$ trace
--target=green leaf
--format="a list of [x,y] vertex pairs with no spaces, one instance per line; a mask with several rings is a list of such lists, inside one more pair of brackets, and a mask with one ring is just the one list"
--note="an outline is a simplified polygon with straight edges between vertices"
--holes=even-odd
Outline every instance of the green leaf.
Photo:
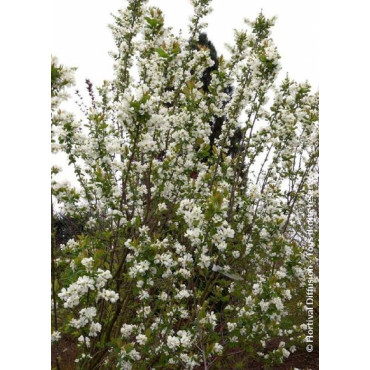
[[156,50],[160,57],[165,58],[169,58],[169,54],[165,52],[162,48],[160,48],[156,49]]
[[160,22],[156,19],[151,18],[147,17],[145,17],[145,19],[147,22],[151,27],[152,28],[156,28],[159,23]]

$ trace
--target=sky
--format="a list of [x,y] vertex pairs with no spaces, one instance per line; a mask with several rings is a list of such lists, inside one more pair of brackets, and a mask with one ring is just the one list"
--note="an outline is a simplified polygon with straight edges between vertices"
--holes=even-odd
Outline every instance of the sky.
[[[215,45],[219,55],[225,53],[225,43],[231,43],[233,39],[233,29],[240,29],[244,27],[243,18],[254,19],[262,9],[266,16],[277,16],[277,21],[272,34],[281,56],[282,71],[280,77],[289,72],[290,77],[300,82],[308,80],[316,90],[319,86],[318,71],[319,53],[318,49],[319,31],[318,0],[303,1],[297,0],[213,0],[212,5],[213,11],[206,19],[208,26],[207,31],[209,38]],[[63,64],[78,67],[76,76],[77,84],[81,87],[87,77],[94,83],[100,84],[104,79],[112,78],[112,58],[108,55],[109,51],[115,49],[110,31],[107,25],[112,21],[111,13],[115,13],[117,9],[125,7],[126,0],[66,0],[60,1],[52,0],[52,39],[51,52],[58,57]],[[191,14],[190,0],[150,0],[149,4],[160,8],[164,11],[166,24],[173,27],[174,31],[182,30],[186,32],[189,18]]]

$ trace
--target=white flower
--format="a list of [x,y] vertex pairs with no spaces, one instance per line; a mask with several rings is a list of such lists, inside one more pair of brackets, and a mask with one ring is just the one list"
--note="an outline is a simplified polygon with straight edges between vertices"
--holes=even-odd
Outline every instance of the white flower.
[[126,361],[122,361],[121,363],[120,361],[120,369],[123,370],[132,370],[132,364],[130,362]]
[[159,299],[165,301],[168,299],[168,294],[165,292],[161,292],[160,296],[159,294]]
[[112,303],[114,303],[118,301],[119,297],[118,293],[114,292],[115,291],[103,289],[99,294],[98,296],[99,298],[103,298],[104,300],[109,301]]
[[266,59],[271,60],[272,60],[276,59],[278,55],[277,52],[276,48],[272,45],[271,45],[266,48],[265,49],[265,53]]
[[285,267],[281,267],[276,273],[276,275],[280,278],[285,278],[286,276],[286,271]]
[[266,312],[267,311],[270,304],[270,302],[265,302],[263,299],[259,304],[261,308],[262,312]]
[[54,331],[51,335],[51,343],[53,343],[59,341],[61,338],[61,333],[58,331]]
[[213,350],[216,354],[221,355],[223,351],[223,346],[221,344],[217,343],[214,346]]
[[80,312],[81,317],[82,316],[84,316],[88,319],[91,320],[96,316],[97,312],[95,307],[89,307],[84,309],[83,308]]
[[146,317],[150,314],[151,310],[151,307],[149,306],[145,306],[143,309],[143,316]]
[[225,241],[221,241],[221,242],[217,244],[217,247],[222,253],[225,249],[226,251],[227,245]]
[[71,251],[75,251],[79,245],[74,239],[70,239],[66,244],[67,245],[62,244],[61,243],[60,248],[62,251],[66,250]]
[[74,260],[73,259],[70,263],[70,268],[71,268],[74,273],[76,269],[76,264]]
[[279,297],[275,297],[270,301],[275,304],[276,308],[281,311],[282,310],[284,309],[284,306],[281,299]]
[[285,298],[289,300],[292,298],[291,293],[289,289],[288,289],[283,292],[285,293],[283,293]]
[[91,216],[87,222],[86,221],[86,226],[89,228],[93,228],[95,226],[96,222],[96,220],[92,217]]
[[101,330],[101,325],[100,323],[96,323],[92,322],[90,326],[89,336],[96,337],[97,335]]
[[207,268],[209,267],[211,262],[211,258],[208,256],[204,254],[202,254],[200,258],[200,260],[198,264],[201,268]]
[[80,298],[90,290],[95,290],[94,284],[94,280],[88,276],[78,277],[78,279],[76,282],[71,284],[66,290],[64,287],[58,295],[61,299],[65,301],[64,306],[66,308],[71,308],[78,305]]
[[142,288],[144,284],[145,283],[141,280],[137,281],[136,285],[138,288]]
[[152,136],[148,133],[147,133],[143,135],[142,139],[138,144],[138,146],[142,148],[143,150],[150,151],[156,150],[158,147],[157,143],[153,140]]
[[173,336],[168,336],[167,340],[167,344],[170,349],[175,349],[180,345],[180,341],[177,337]]
[[149,298],[149,294],[148,291],[144,290],[141,290],[139,294],[139,298],[140,300],[144,300],[148,298]]
[[78,339],[79,342],[81,343],[85,343],[87,347],[90,347],[90,338],[88,337],[84,337],[82,334]]
[[167,205],[164,203],[159,203],[158,206],[159,211],[162,211],[167,210]]
[[133,349],[129,352],[129,356],[130,356],[132,360],[137,361],[139,361],[141,358],[141,356],[139,352],[134,349]]
[[216,316],[213,311],[210,313],[207,312],[205,317],[202,319],[200,321],[201,324],[209,324],[213,327],[211,328],[215,328],[216,324],[217,324],[217,320]]
[[238,258],[240,256],[240,252],[238,251],[233,251],[232,254],[234,258]]
[[97,288],[103,288],[106,284],[108,280],[112,278],[111,272],[109,270],[105,270],[105,271],[99,268],[97,271],[96,284]]
[[253,287],[253,294],[256,295],[260,294],[262,292],[262,288],[260,284],[258,283],[254,283],[252,289]]
[[88,258],[86,258],[82,259],[81,264],[85,266],[87,272],[91,272],[94,261],[92,257]]
[[149,266],[150,266],[148,261],[140,261],[134,266],[129,268],[129,274],[132,278],[136,277],[137,274],[142,274],[149,270]]
[[191,343],[191,334],[188,332],[184,330],[179,330],[177,333],[177,335],[179,338],[181,345],[185,348],[186,348],[190,347]]
[[147,341],[147,339],[146,335],[142,334],[140,334],[136,336],[136,340],[140,345],[144,345]]
[[265,228],[263,228],[260,233],[260,237],[264,239],[268,238],[269,234]]
[[222,270],[221,266],[219,266],[215,264],[212,266],[212,271],[216,271],[215,272]]
[[237,326],[237,323],[233,323],[229,322],[227,324],[228,329],[230,332],[234,330]]
[[123,324],[122,328],[121,329],[121,334],[122,334],[124,338],[128,338],[132,333],[136,326],[134,325],[127,324]]
[[175,298],[180,299],[180,300],[184,298],[188,298],[191,294],[189,292],[186,288],[185,285],[182,285],[182,287],[183,289],[176,294]]
[[80,328],[83,327],[89,323],[87,322],[92,322],[94,317],[96,316],[96,308],[94,307],[91,307],[83,309],[79,311],[80,316],[79,319],[72,319],[70,323],[70,325],[76,328]]

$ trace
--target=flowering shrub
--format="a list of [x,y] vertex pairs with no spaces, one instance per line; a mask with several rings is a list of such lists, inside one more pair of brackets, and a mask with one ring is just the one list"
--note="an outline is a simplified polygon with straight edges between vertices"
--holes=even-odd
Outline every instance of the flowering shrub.
[[[52,342],[56,343],[65,335],[72,337],[78,347],[77,368],[166,369],[221,368],[236,351],[244,355],[240,368],[248,368],[248,362],[257,357],[269,365],[283,361],[305,339],[303,320],[296,320],[305,313],[304,298],[309,268],[317,265],[317,218],[318,94],[312,93],[308,83],[297,83],[287,77],[278,86],[276,80],[280,68],[279,55],[269,34],[275,20],[266,18],[261,14],[242,31],[236,31],[234,45],[229,47],[230,59],[218,58],[218,67],[211,70],[209,87],[203,89],[202,76],[214,63],[206,46],[195,47],[204,26],[201,19],[210,12],[209,0],[192,0],[194,11],[189,27],[190,39],[175,35],[165,26],[161,10],[147,6],[145,0],[129,0],[127,8],[116,15],[112,29],[117,51],[112,53],[116,77],[95,90],[90,86],[91,102],[82,121],[62,109],[60,103],[67,98],[66,89],[73,84],[73,71],[52,58],[52,151],[66,153],[78,181],[77,187],[57,181],[58,168],[52,167],[53,226],[59,213],[83,222],[83,231],[64,243],[52,237],[52,309],[53,327]],[[221,130],[210,144],[214,120],[223,117]],[[231,140],[239,130],[238,149],[230,153]],[[314,239],[313,253],[306,253],[307,246]],[[310,201],[314,206],[311,212],[307,206]]]

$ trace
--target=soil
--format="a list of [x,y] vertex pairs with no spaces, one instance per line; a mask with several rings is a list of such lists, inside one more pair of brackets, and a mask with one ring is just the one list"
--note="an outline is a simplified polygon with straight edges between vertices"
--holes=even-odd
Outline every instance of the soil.
[[51,352],[51,365],[53,369],[66,370],[75,370],[76,368],[75,360],[77,356],[78,352],[76,343],[72,338],[67,336],[63,336],[58,342],[52,345]]

